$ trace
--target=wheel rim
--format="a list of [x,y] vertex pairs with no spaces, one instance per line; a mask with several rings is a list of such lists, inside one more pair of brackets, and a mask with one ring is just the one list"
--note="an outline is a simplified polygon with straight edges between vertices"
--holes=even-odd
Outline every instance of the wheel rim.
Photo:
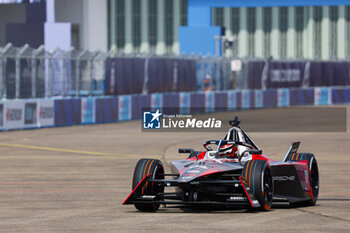
[[272,203],[273,193],[273,186],[272,181],[271,174],[269,169],[265,169],[264,176],[264,183],[263,181],[264,189],[264,195],[265,203],[270,207]]
[[[154,175],[153,178],[156,179],[164,179],[164,170],[161,164],[159,166],[158,164],[154,171]],[[154,193],[151,194],[155,194],[159,192],[163,192],[164,191],[164,187],[162,186],[157,186],[159,187],[154,187]],[[154,184],[155,183],[151,184],[154,185]]]
[[310,181],[310,185],[312,189],[313,199],[314,200],[316,200],[318,196],[319,186],[319,181],[318,170],[316,162],[313,162],[312,165],[311,170]]

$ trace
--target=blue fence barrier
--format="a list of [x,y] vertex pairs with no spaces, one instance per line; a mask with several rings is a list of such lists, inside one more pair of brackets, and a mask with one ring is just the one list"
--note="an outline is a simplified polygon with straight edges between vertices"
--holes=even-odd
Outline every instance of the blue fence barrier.
[[218,109],[221,111],[228,111],[244,109],[265,108],[273,108],[295,106],[314,106],[338,104],[350,104],[350,87],[332,87],[320,88],[311,88],[289,89],[282,88],[280,89],[256,90],[239,90],[200,92],[158,93],[143,95],[135,95],[92,97],[49,99],[30,99],[8,100],[0,101],[0,130],[4,130],[47,127],[70,126],[70,125],[104,123],[141,119],[142,115],[142,108],[148,108],[159,109],[173,107],[175,113],[199,113],[212,112]]
[[242,84],[237,86],[241,88],[253,89],[276,88],[286,88],[324,87],[345,86],[350,85],[350,78],[348,74],[350,70],[350,61],[310,61],[306,60],[294,61],[268,60],[243,60],[243,70],[245,70],[244,74],[240,77]]
[[339,104],[350,103],[350,89],[340,88],[342,89],[332,89],[331,92],[332,92],[331,99],[332,103],[337,104]]
[[96,123],[102,123],[113,122],[118,120],[118,110],[117,97],[99,97],[95,99],[95,107],[96,111],[95,116],[96,114]]
[[81,124],[81,99],[79,98],[76,98],[72,99],[59,99],[54,101],[54,113],[55,111],[54,118],[55,126],[65,126],[76,125]]
[[146,58],[132,57],[117,57],[115,58],[107,58],[106,81],[106,95],[123,95],[141,93],[171,92],[188,91],[196,91],[196,60],[192,59],[166,58],[162,58],[150,57]]

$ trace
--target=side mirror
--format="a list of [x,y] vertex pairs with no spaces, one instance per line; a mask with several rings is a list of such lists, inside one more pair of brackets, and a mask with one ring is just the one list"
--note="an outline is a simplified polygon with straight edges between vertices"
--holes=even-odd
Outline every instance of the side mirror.
[[194,149],[190,148],[179,148],[178,152],[181,153],[190,153],[194,152]]
[[188,158],[196,157],[197,160],[199,160],[198,155],[197,157],[197,153],[194,149],[190,148],[179,148],[178,152],[181,153],[190,153],[189,157]]
[[262,154],[262,150],[258,150],[254,149],[252,150],[250,150],[249,153],[252,154]]
[[262,150],[251,149],[247,149],[249,150],[245,150],[238,158],[239,163],[240,162],[242,158],[248,156],[250,154],[262,154]]

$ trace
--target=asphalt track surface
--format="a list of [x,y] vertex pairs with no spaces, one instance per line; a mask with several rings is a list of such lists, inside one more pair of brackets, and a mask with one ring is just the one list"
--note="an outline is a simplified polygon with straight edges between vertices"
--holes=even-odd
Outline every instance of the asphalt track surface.
[[[273,209],[267,212],[249,212],[245,210],[200,211],[196,210],[171,208],[161,208],[157,213],[143,213],[138,211],[131,205],[125,206],[121,205],[130,192],[133,170],[138,160],[145,157],[162,159],[164,162],[184,158],[176,152],[178,147],[188,147],[201,148],[201,143],[208,139],[222,138],[225,133],[141,133],[139,121],[121,123],[6,132],[0,133],[0,232],[261,232],[350,232],[350,129],[345,133],[248,133],[271,159],[282,160],[292,140],[302,140],[300,152],[312,152],[317,156],[320,173],[320,195],[316,206],[292,209],[287,204],[275,205]],[[265,110],[272,114],[274,110]]]

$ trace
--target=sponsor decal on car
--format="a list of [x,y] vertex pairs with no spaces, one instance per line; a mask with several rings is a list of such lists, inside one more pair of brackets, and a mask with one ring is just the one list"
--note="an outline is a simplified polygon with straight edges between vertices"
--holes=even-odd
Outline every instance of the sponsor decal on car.
[[309,190],[310,185],[309,182],[309,175],[308,170],[304,170],[305,184],[307,190]]
[[200,173],[202,171],[196,170],[190,170],[191,173]]
[[293,181],[295,180],[295,176],[274,176],[273,179],[275,181]]
[[228,199],[230,200],[239,201],[243,201],[247,200],[247,197],[240,197],[236,196],[232,196]]
[[184,181],[193,179],[193,176],[184,176],[180,178],[179,181]]
[[206,170],[210,168],[204,165],[198,164],[194,164],[196,165],[193,165],[189,168],[193,168],[204,169]]

